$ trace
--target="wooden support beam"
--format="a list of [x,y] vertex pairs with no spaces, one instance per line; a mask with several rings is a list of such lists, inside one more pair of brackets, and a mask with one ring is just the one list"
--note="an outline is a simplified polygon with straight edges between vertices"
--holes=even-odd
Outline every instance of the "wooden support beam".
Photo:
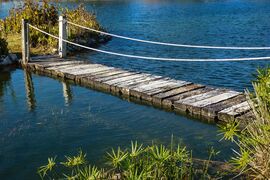
[[62,41],[65,40],[67,39],[67,23],[64,17],[63,16],[59,16],[59,55],[61,58],[65,58],[67,53],[66,50],[66,42]]
[[29,30],[28,21],[24,19],[22,19],[22,62],[23,64],[27,64],[29,62],[30,58],[30,49],[29,34]]

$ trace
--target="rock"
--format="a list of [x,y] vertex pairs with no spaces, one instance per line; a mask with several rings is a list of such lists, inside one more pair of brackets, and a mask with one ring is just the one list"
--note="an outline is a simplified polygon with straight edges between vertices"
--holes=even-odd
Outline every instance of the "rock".
[[9,65],[13,63],[10,57],[8,56],[6,56],[6,59],[5,57],[2,63],[4,65]]
[[9,65],[14,64],[18,62],[18,59],[16,55],[14,54],[10,54],[6,56],[2,56],[0,59],[0,65]]
[[9,54],[9,58],[10,58],[12,62],[17,62],[18,60],[17,55],[15,54]]

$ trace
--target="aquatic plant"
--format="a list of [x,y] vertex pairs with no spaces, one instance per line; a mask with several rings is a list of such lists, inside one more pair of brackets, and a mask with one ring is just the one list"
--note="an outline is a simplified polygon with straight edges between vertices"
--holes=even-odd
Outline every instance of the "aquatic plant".
[[[204,161],[203,165],[201,170],[196,170],[193,165],[192,153],[188,151],[185,147],[178,145],[175,147],[173,142],[168,149],[166,146],[153,144],[145,147],[137,142],[131,142],[131,147],[123,150],[119,147],[115,150],[114,149],[109,153],[107,153],[107,162],[109,166],[107,170],[96,167],[88,164],[85,158],[86,154],[81,151],[76,156],[70,157],[66,157],[66,161],[51,165],[50,160],[46,166],[42,166],[37,170],[41,178],[47,177],[53,179],[61,178],[74,179],[127,179],[131,180],[148,179],[193,179],[197,178],[210,179],[208,172],[209,163],[212,157],[216,155],[216,152],[211,148],[211,152],[208,160]],[[55,169],[53,174],[50,167],[54,167]],[[57,165],[59,169],[55,168]]]
[[[251,178],[258,179],[270,179],[270,67],[265,69],[259,69],[257,75],[256,80],[253,82],[254,92],[246,91],[250,106],[251,106],[251,112],[254,116],[254,119],[249,119],[244,122],[237,122],[233,121],[227,126],[222,128],[222,132],[224,136],[224,138],[233,142],[238,146],[239,150],[234,150],[236,155],[232,158],[231,162],[235,167],[238,171],[239,170]],[[245,128],[240,128],[240,123],[245,123]]]

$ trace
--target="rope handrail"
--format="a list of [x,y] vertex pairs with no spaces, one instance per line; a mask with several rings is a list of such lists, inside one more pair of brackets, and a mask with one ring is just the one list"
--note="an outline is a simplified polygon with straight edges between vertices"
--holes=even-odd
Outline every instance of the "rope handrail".
[[123,39],[140,42],[145,43],[160,45],[178,47],[191,48],[210,49],[215,49],[234,50],[270,50],[270,47],[241,47],[217,46],[211,46],[197,45],[181,44],[169,43],[153,41],[140,39],[127,37],[115,34],[109,33],[91,28],[80,25],[69,21],[65,21],[69,24],[85,29],[98,33],[114,37],[118,38]]
[[[141,56],[126,54],[119,53],[108,51],[98,49],[90,47],[76,43],[63,39],[62,40],[62,41],[73,45],[76,46],[90,50],[103,53],[122,57],[126,57],[140,59],[150,60],[167,61],[189,62],[216,62],[235,61],[243,61],[262,60],[270,60],[270,57],[261,57],[243,58],[235,58],[217,59],[190,59],[172,58],[161,58],[157,57]],[[49,33],[34,26],[30,24],[28,24],[30,27],[47,35],[59,40],[59,37],[56,36]]]

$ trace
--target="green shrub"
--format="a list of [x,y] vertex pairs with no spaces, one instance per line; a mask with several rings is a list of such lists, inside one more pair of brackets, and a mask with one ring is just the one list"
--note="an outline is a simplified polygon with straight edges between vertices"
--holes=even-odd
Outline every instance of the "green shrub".
[[242,122],[232,122],[226,127],[228,128],[223,128],[224,138],[235,142],[239,149],[240,150],[235,150],[236,154],[236,157],[233,157],[231,163],[239,170],[243,173],[247,174],[250,178],[259,179],[270,179],[270,68],[266,69],[259,69],[258,71],[257,80],[253,82],[254,93],[247,92],[249,100],[249,103],[252,109],[252,112],[255,118],[246,120],[247,125],[244,129],[240,129],[238,125]]
[[[60,13],[67,17],[67,20],[74,22],[87,27],[92,28],[99,30],[102,29],[96,19],[95,15],[86,11],[84,7],[81,5],[76,9],[72,10],[59,8],[53,3],[48,0],[44,0],[40,3],[34,0],[29,0],[22,2],[21,6],[11,9],[8,17],[0,21],[0,28],[3,33],[7,36],[20,33],[21,31],[21,27],[22,19],[26,19],[31,24],[41,29],[54,35],[58,36],[59,27],[58,26],[58,17]],[[99,34],[95,33],[72,26],[68,26],[69,31],[68,35],[69,35],[68,39],[75,42],[80,42],[79,39],[87,39],[89,40],[83,44],[88,44],[89,42],[93,42],[97,44],[103,41],[104,37]],[[56,48],[58,43],[59,42],[55,39],[30,28],[30,41],[32,47],[46,47],[44,48],[52,47]]]

